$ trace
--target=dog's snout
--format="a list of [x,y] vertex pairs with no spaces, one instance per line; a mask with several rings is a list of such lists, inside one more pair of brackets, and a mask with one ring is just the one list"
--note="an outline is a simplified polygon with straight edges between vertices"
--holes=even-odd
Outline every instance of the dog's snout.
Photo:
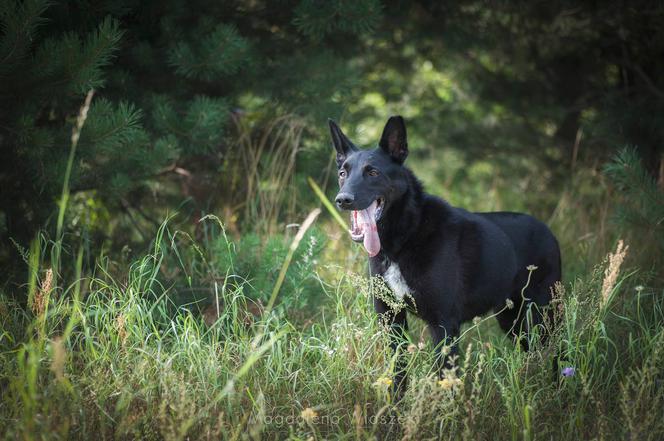
[[341,209],[349,209],[353,203],[354,201],[354,197],[352,194],[348,193],[339,193],[336,197],[335,201],[336,201],[337,206]]

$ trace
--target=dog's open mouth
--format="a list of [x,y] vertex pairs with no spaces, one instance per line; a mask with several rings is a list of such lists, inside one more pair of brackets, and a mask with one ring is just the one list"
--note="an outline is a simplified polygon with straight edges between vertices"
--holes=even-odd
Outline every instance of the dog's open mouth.
[[384,199],[379,197],[364,210],[357,210],[351,211],[351,229],[349,230],[352,240],[356,242],[362,242],[369,255],[372,257],[378,254],[381,246],[376,224],[383,212],[384,204]]

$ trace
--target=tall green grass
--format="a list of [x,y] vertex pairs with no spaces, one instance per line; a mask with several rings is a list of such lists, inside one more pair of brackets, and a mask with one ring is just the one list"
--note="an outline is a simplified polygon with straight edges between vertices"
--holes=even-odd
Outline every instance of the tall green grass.
[[[597,266],[591,275],[558,288],[555,306],[560,323],[547,343],[526,354],[500,333],[492,320],[479,320],[465,329],[457,380],[439,382],[433,368],[433,354],[421,325],[415,324],[401,352],[407,357],[410,385],[402,402],[393,403],[389,386],[394,357],[389,350],[387,332],[372,313],[371,296],[382,285],[337,267],[336,275],[317,280],[321,304],[306,315],[277,301],[272,312],[250,312],[247,282],[241,277],[218,288],[220,314],[207,323],[195,307],[174,303],[176,285],[167,282],[163,270],[177,250],[182,269],[192,264],[206,246],[198,246],[195,252],[164,225],[155,239],[152,251],[130,265],[123,281],[113,276],[107,259],[100,259],[94,273],[62,284],[46,293],[44,268],[39,268],[35,295],[43,307],[26,310],[5,297],[1,301],[0,380],[3,391],[0,406],[0,427],[5,438],[116,439],[237,439],[242,438],[441,439],[661,439],[664,435],[664,388],[664,294],[644,282],[637,271],[626,269],[615,258]],[[552,357],[561,353],[561,367],[574,367],[574,376],[565,377],[551,370]],[[236,245],[222,233],[216,246],[231,249]],[[51,244],[43,242],[37,252],[48,255]],[[215,269],[233,280],[230,267]]]

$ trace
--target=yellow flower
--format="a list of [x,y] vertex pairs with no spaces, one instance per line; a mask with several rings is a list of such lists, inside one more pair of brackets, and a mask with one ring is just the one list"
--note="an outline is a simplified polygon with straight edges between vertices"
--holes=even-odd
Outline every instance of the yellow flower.
[[316,419],[318,415],[316,411],[313,409],[309,407],[308,407],[301,411],[301,418],[306,422],[310,424]]
[[407,348],[407,351],[412,354],[413,352],[414,354],[417,350],[417,346],[414,344],[409,344]]
[[392,379],[383,376],[383,377],[378,378],[378,379],[374,384],[374,386],[381,387],[388,387],[392,385]]
[[446,390],[450,390],[461,385],[462,381],[461,380],[457,378],[453,379],[447,378],[445,378],[438,381],[438,385],[443,389]]
[[446,378],[445,379],[439,380],[438,383],[439,386],[444,389],[447,390],[451,389],[453,386],[453,385],[452,381]]

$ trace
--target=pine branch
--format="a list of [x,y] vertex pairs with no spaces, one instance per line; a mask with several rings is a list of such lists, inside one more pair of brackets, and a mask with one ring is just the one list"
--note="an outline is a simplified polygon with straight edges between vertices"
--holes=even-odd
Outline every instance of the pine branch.
[[58,38],[48,38],[39,46],[33,59],[35,80],[42,88],[55,91],[64,88],[72,94],[77,94],[92,88],[97,89],[103,87],[104,83],[102,72],[102,68],[110,63],[119,46],[123,33],[119,28],[118,22],[108,16],[98,27],[95,31],[89,34],[82,40],[77,34],[69,32]]
[[175,69],[176,73],[190,79],[197,79],[209,81],[237,73],[249,57],[250,45],[248,40],[242,37],[233,25],[219,24],[198,43],[180,41],[169,51],[169,62]]
[[315,0],[302,0],[295,10],[295,17],[293,21],[300,32],[309,37],[318,40],[336,31],[346,32],[359,35],[372,32],[378,24],[381,18],[381,3],[377,0],[356,0],[351,3],[343,0],[331,0],[322,2]]
[[657,230],[664,228],[664,193],[660,191],[655,180],[650,176],[643,166],[636,149],[632,148],[625,148],[613,157],[613,161],[606,165],[604,171],[613,181],[616,186],[623,192],[625,201],[623,206],[619,207],[618,214],[618,221],[623,224],[646,229]]
[[46,0],[29,0],[12,2],[8,1],[0,2],[0,76],[13,69],[27,58],[38,27],[46,21],[42,16],[51,3]]

